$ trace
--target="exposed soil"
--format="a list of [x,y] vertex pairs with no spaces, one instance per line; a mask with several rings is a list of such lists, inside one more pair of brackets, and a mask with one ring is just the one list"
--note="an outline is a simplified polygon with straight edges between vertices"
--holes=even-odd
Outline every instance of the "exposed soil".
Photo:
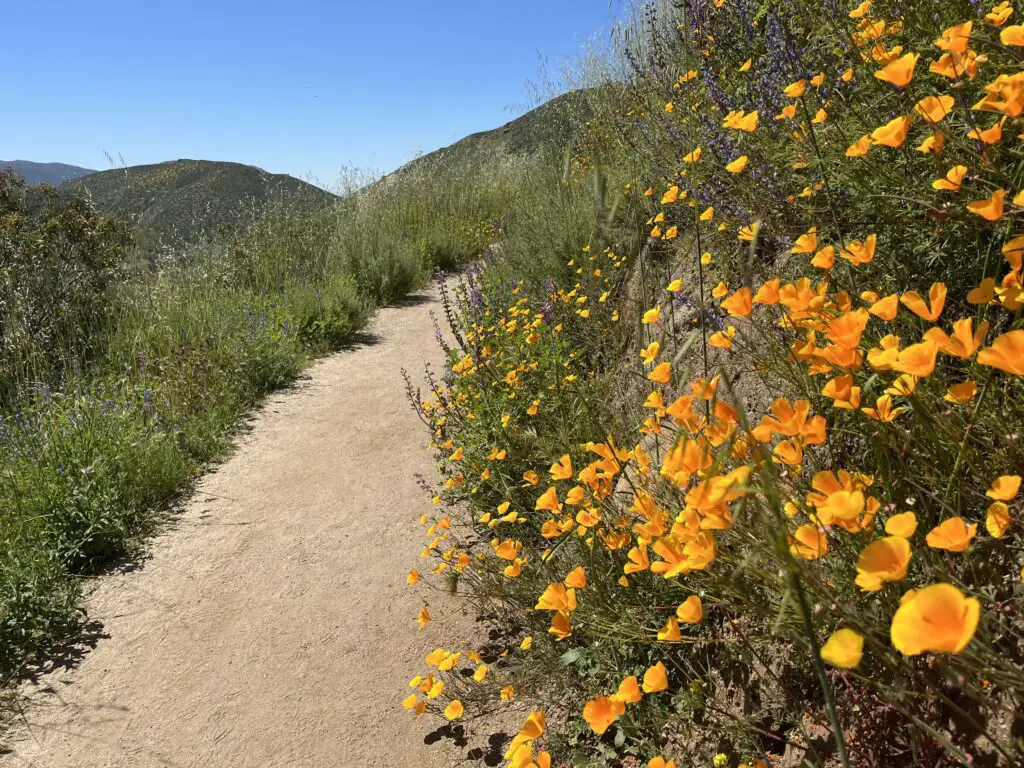
[[[416,565],[423,542],[418,517],[429,508],[430,499],[417,485],[414,474],[434,475],[426,434],[405,399],[400,367],[419,373],[425,360],[441,365],[429,313],[439,305],[432,294],[380,311],[364,339],[353,348],[317,362],[295,388],[271,397],[242,438],[234,456],[203,479],[178,520],[155,541],[142,567],[101,578],[88,601],[88,615],[102,627],[96,647],[71,668],[49,673],[20,691],[25,719],[7,735],[2,765],[62,768],[178,766],[213,768],[466,765],[467,753],[496,765],[502,740],[479,723],[453,729],[428,716],[416,720],[399,706],[409,677],[423,669],[422,656],[436,646],[465,649],[478,631],[453,598],[407,587],[404,575]],[[418,634],[414,617],[429,593],[433,623]]]

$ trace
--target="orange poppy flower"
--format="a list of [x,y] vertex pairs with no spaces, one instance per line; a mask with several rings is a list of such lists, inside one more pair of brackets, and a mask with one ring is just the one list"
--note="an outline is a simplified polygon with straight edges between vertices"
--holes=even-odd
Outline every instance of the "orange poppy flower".
[[1024,330],[1014,330],[1003,334],[994,340],[991,346],[981,350],[978,354],[977,360],[980,364],[996,368],[1018,376],[1024,375]]
[[875,234],[871,234],[866,237],[864,241],[854,240],[847,244],[841,251],[839,255],[855,266],[870,263],[874,258],[876,250],[877,237]]
[[624,704],[618,701],[614,701],[607,696],[600,696],[595,699],[587,702],[583,710],[583,717],[589,726],[596,734],[603,735],[624,711]]
[[703,617],[703,609],[700,597],[696,595],[692,595],[677,607],[676,614],[679,620],[688,623],[699,623]]
[[891,535],[872,542],[862,550],[856,564],[857,571],[856,584],[864,591],[879,591],[885,582],[898,581],[904,578],[911,558],[911,547],[906,537]]
[[906,512],[891,516],[885,523],[885,529],[886,533],[892,536],[901,536],[905,538],[910,538],[914,533],[918,525],[916,515],[912,512]]
[[1022,480],[1021,476],[1017,475],[1002,475],[993,480],[991,486],[986,492],[986,496],[996,501],[1009,501],[1015,498],[1020,491]]
[[962,181],[968,170],[967,166],[961,165],[957,165],[952,168],[946,173],[945,178],[936,180],[932,182],[932,187],[937,190],[952,191],[958,191]]
[[658,662],[646,670],[643,677],[642,688],[645,693],[655,693],[663,691],[668,688],[668,683],[667,670],[662,662]]
[[977,392],[977,383],[973,380],[966,380],[966,381],[956,384],[950,386],[943,397],[944,401],[960,405],[964,404],[973,399]]
[[873,73],[876,78],[902,88],[906,87],[912,80],[916,64],[920,55],[916,53],[907,53]]
[[938,350],[938,346],[934,341],[927,340],[907,347],[900,352],[892,369],[921,378],[928,377],[934,372]]
[[911,125],[911,118],[907,116],[900,116],[890,121],[884,125],[876,129],[871,134],[872,144],[887,146],[893,148],[899,148],[905,141]]
[[995,501],[988,508],[986,516],[986,529],[993,538],[1002,538],[1009,528],[1011,521],[1008,504],[1000,501]]
[[977,599],[967,597],[953,585],[939,583],[916,591],[897,609],[891,624],[890,637],[897,650],[906,655],[918,655],[925,652],[948,653],[960,653],[973,638],[980,616],[980,603]]
[[833,632],[820,649],[821,658],[834,666],[845,669],[853,669],[859,666],[862,657],[864,638],[852,629],[843,628]]
[[906,291],[901,298],[901,302],[917,315],[926,321],[933,322],[938,319],[944,307],[947,291],[945,284],[941,283],[934,283],[929,290],[929,304],[925,303],[921,296],[915,291]]
[[935,46],[943,50],[958,53],[962,53],[966,51],[969,44],[969,40],[973,27],[973,21],[966,22],[952,26],[943,31],[940,37],[934,41]]
[[794,556],[804,559],[818,559],[828,552],[827,540],[823,531],[814,525],[806,524],[800,526],[789,539],[790,551]]
[[752,310],[752,300],[750,288],[744,287],[739,289],[730,296],[721,302],[721,306],[732,316],[743,317],[749,316]]
[[917,102],[914,108],[914,112],[930,123],[938,123],[948,115],[954,105],[955,101],[953,97],[946,95],[939,96],[927,96]]
[[929,547],[956,552],[963,552],[969,547],[971,539],[976,535],[977,525],[973,523],[969,525],[960,516],[947,519],[934,528],[927,534],[926,541]]

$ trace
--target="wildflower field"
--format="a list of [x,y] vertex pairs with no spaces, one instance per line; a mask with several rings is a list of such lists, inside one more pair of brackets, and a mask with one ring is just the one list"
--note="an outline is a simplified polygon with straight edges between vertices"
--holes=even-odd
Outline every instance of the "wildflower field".
[[466,722],[522,698],[531,713],[504,753],[508,766],[1004,766],[1024,764],[1024,556],[1020,488],[1024,465],[1024,285],[1024,154],[1024,15],[1009,2],[685,0],[644,4],[599,73],[571,157],[535,169],[508,203],[507,224],[491,254],[446,298],[451,335],[447,370],[410,394],[431,434],[443,472],[432,514],[423,517],[425,548],[407,582],[425,598],[418,630],[431,633],[430,590],[454,591],[474,606],[494,630],[486,648],[437,648],[416,671],[401,704],[412,713]]

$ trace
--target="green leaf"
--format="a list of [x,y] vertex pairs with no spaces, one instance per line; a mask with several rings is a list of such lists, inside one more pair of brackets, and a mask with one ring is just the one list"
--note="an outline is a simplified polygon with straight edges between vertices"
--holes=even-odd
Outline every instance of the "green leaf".
[[580,650],[574,648],[566,652],[559,657],[559,662],[564,666],[569,666],[576,663],[580,660],[582,655]]

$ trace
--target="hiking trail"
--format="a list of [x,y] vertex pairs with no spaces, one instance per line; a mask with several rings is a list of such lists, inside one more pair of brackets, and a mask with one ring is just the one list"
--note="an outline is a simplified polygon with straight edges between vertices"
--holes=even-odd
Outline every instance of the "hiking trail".
[[[415,472],[432,480],[435,470],[426,433],[406,399],[400,369],[404,366],[419,381],[425,361],[440,369],[442,360],[429,313],[441,307],[435,293],[427,292],[380,311],[354,347],[315,362],[294,387],[271,395],[239,438],[235,454],[200,480],[180,516],[155,540],[140,567],[101,577],[87,602],[89,618],[102,625],[95,647],[76,664],[47,674],[19,691],[24,717],[4,738],[3,766],[51,768],[149,768],[418,767],[498,763],[500,738],[471,723],[444,727],[435,716],[414,717],[399,706],[411,676],[424,670],[423,656],[436,646],[466,648],[479,630],[451,596],[406,586],[405,575],[418,564],[423,539],[419,516],[430,508],[430,498],[416,483]],[[417,633],[415,617],[426,598],[435,621]]]

